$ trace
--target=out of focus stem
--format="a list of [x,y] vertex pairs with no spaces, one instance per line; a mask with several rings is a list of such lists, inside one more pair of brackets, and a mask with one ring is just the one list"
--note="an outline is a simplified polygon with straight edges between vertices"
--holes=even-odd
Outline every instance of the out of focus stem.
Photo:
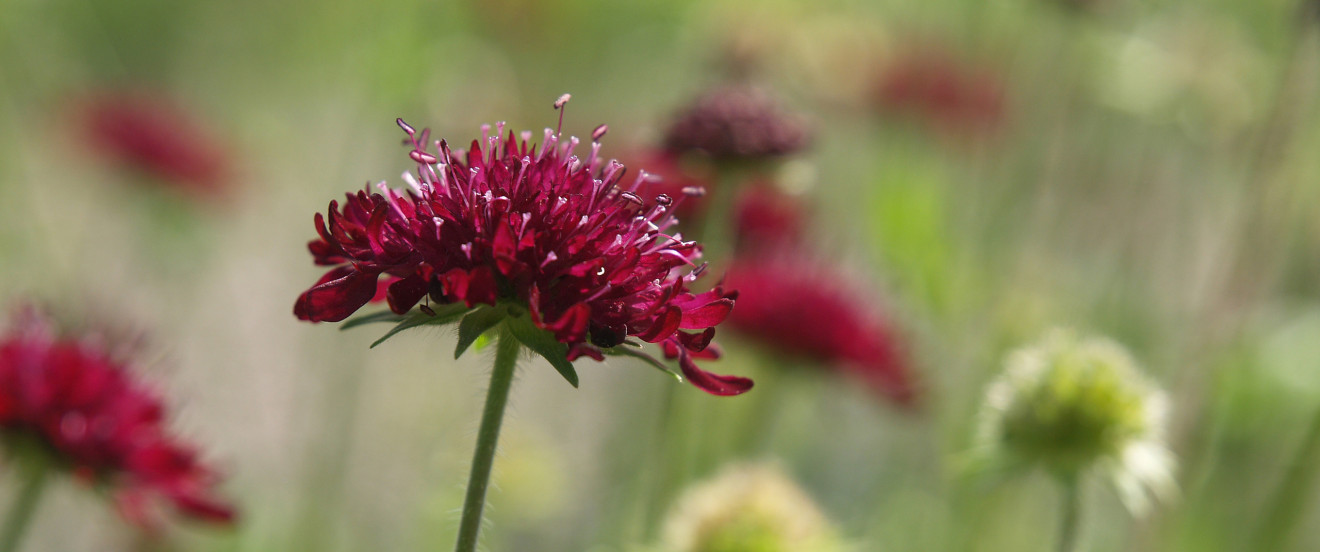
[[501,324],[495,359],[480,426],[469,479],[455,552],[472,552],[476,550],[486,495],[502,422],[510,391],[517,361],[522,344]]
[[1060,478],[1063,494],[1062,516],[1060,524],[1059,540],[1057,548],[1058,552],[1072,552],[1077,549],[1079,530],[1079,522],[1081,505],[1080,486],[1079,478],[1074,474]]
[[3,528],[0,532],[0,552],[17,552],[26,533],[44,490],[46,481],[49,471],[48,463],[42,460],[36,460],[29,463],[28,469],[21,472],[25,477],[18,495],[5,516]]
[[1299,516],[1305,511],[1306,501],[1311,495],[1320,458],[1320,409],[1317,409],[1315,416],[1311,421],[1306,433],[1283,478],[1268,504],[1254,538],[1254,550],[1284,550]]

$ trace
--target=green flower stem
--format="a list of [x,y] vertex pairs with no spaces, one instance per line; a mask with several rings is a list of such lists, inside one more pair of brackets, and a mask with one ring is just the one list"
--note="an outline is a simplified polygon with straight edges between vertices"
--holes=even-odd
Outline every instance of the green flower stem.
[[710,263],[712,268],[726,268],[728,263],[727,256],[731,255],[733,249],[734,233],[735,200],[744,183],[749,178],[748,169],[737,165],[723,164],[718,167],[715,185],[708,192],[706,209],[699,228],[690,239],[698,239],[702,244],[703,249],[702,260]]
[[1076,550],[1079,541],[1078,530],[1081,505],[1080,480],[1075,476],[1069,476],[1061,478],[1064,495],[1063,511],[1060,526],[1060,533],[1057,551],[1062,552],[1072,552]]
[[472,464],[455,552],[472,552],[476,550],[483,509],[501,426],[513,379],[517,360],[522,346],[505,326],[501,324],[495,360],[481,422]]
[[1284,550],[1300,514],[1306,511],[1306,502],[1311,495],[1317,472],[1317,463],[1320,463],[1320,410],[1317,411],[1298,449],[1271,500],[1254,537],[1254,550]]
[[45,488],[49,467],[45,461],[39,460],[33,460],[29,469],[22,472],[26,477],[16,498],[4,520],[3,530],[0,530],[0,552],[14,552],[18,550]]

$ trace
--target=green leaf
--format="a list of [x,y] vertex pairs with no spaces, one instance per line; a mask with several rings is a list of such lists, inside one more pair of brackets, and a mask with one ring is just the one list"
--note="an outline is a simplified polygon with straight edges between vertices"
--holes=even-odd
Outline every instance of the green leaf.
[[463,318],[458,329],[458,342],[453,358],[458,359],[478,338],[497,325],[506,318],[507,312],[504,308],[483,306]]
[[435,316],[420,311],[412,312],[380,338],[371,344],[370,348],[374,348],[403,330],[421,326],[433,326],[449,324],[459,320],[469,310],[463,303],[454,303],[433,311]]
[[676,379],[680,384],[683,380],[682,375],[676,372],[672,371],[670,367],[661,361],[641,350],[639,345],[631,342],[624,342],[626,344],[606,349],[600,349],[605,354],[611,356],[617,356],[630,357],[639,359],[653,367]]
[[575,389],[579,384],[578,376],[571,362],[567,360],[568,346],[556,339],[552,333],[536,326],[529,317],[525,316],[510,316],[505,319],[506,326],[514,337],[525,346],[546,359]]
[[341,331],[368,324],[382,322],[391,322],[396,323],[404,321],[406,316],[393,313],[392,311],[388,310],[354,317],[344,322],[340,327]]

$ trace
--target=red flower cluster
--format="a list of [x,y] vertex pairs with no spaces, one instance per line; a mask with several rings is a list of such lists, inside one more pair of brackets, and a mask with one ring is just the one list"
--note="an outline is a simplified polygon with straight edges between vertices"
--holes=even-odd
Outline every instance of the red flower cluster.
[[765,186],[754,186],[741,196],[735,212],[739,248],[724,280],[725,286],[738,292],[738,306],[729,319],[730,327],[741,334],[778,351],[840,366],[878,392],[901,404],[909,405],[917,398],[913,379],[895,333],[865,299],[867,294],[840,279],[836,270],[823,266],[804,251],[803,231],[806,215],[795,199],[772,191]]
[[882,74],[877,85],[876,98],[882,108],[895,112],[913,115],[944,131],[988,131],[997,128],[1003,120],[1005,109],[1003,84],[993,74],[964,66],[949,55],[933,51],[906,55],[899,59]]
[[231,167],[223,148],[204,132],[200,125],[183,111],[169,102],[148,94],[108,93],[87,100],[79,111],[82,133],[92,149],[109,159],[156,176],[164,183],[193,194],[212,197],[224,194],[230,182]]
[[158,499],[168,500],[184,515],[209,522],[230,523],[236,515],[230,506],[212,494],[216,473],[200,462],[195,451],[171,435],[165,425],[165,410],[158,397],[132,378],[125,367],[96,346],[56,337],[49,323],[30,311],[19,317],[18,327],[0,341],[0,442],[10,444],[31,438],[42,445],[49,460],[96,484],[110,488],[122,514],[131,521],[150,528],[156,525],[160,517]]
[[540,149],[530,143],[531,132],[522,132],[520,139],[499,124],[493,137],[486,126],[467,151],[451,149],[444,140],[429,145],[427,129],[419,133],[400,120],[412,144],[411,158],[417,163],[417,175],[404,174],[411,188],[401,194],[380,183],[381,193],[356,192],[341,206],[332,200],[326,217],[315,215],[319,238],[308,244],[317,264],[334,267],[296,301],[294,312],[300,319],[316,322],[344,320],[374,297],[381,274],[398,278],[385,292],[391,310],[405,314],[425,296],[438,303],[462,302],[468,306],[512,300],[529,308],[534,323],[571,347],[570,358],[586,355],[601,359],[601,349],[621,345],[629,335],[662,346],[694,385],[713,394],[732,395],[751,389],[751,380],[702,372],[691,359],[713,353],[707,349],[718,325],[732,310],[734,295],[718,287],[705,293],[692,294],[687,287],[703,270],[693,262],[700,256],[700,245],[663,232],[677,221],[671,212],[682,199],[662,194],[648,200],[637,193],[648,177],[642,170],[630,185],[621,185],[625,170],[622,164],[599,156],[604,125],[593,132],[590,151],[584,159],[572,154],[579,142],[547,129]]
[[806,122],[797,116],[786,113],[769,94],[760,88],[744,85],[726,85],[709,90],[695,99],[676,117],[666,133],[665,147],[672,152],[701,151],[717,159],[752,159],[785,156],[806,148],[810,138]]

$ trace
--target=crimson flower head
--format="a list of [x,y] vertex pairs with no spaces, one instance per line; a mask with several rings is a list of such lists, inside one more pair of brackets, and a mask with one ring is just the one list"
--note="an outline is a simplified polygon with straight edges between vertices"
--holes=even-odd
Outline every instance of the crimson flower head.
[[411,144],[410,158],[416,163],[416,174],[404,173],[409,188],[399,192],[379,183],[379,194],[366,190],[349,194],[343,206],[332,200],[326,215],[314,217],[319,237],[308,245],[317,265],[333,267],[295,302],[294,312],[299,319],[316,322],[345,320],[374,297],[380,278],[397,278],[385,291],[391,311],[402,316],[427,297],[418,319],[395,319],[406,325],[449,323],[461,317],[459,350],[504,318],[526,324],[518,340],[548,359],[574,385],[577,378],[569,361],[584,355],[601,360],[605,354],[637,354],[635,339],[658,344],[669,358],[677,358],[683,374],[696,386],[715,395],[736,395],[752,388],[750,379],[707,373],[696,366],[694,358],[715,356],[711,342],[717,325],[729,315],[736,297],[719,286],[697,294],[688,287],[701,273],[699,244],[664,232],[677,221],[671,212],[684,197],[639,195],[648,174],[643,170],[626,183],[624,165],[599,155],[605,126],[597,127],[584,158],[574,154],[580,140],[547,129],[539,147],[526,131],[517,136],[499,123],[493,136],[487,126],[466,150],[452,149],[446,141],[429,142],[429,130],[419,131],[399,120]]
[[0,339],[0,445],[21,461],[48,462],[110,492],[126,520],[153,529],[163,518],[162,506],[167,504],[186,517],[208,522],[229,523],[236,517],[233,508],[212,491],[218,478],[216,472],[202,463],[193,447],[174,436],[166,426],[166,408],[150,388],[135,380],[128,367],[93,342],[57,337],[51,323],[31,309],[21,311],[14,329]]
[[764,89],[748,85],[734,84],[717,87],[701,94],[682,110],[672,123],[665,136],[665,147],[674,152],[701,151],[718,160],[759,159],[778,157],[795,153],[807,147],[810,136],[806,122],[798,116],[786,113]]
[[232,167],[224,148],[208,134],[200,123],[175,104],[154,94],[109,92],[87,99],[78,111],[81,133],[91,149],[112,161],[154,176],[164,184],[193,195],[208,197],[223,196],[231,184]]
[[904,55],[883,72],[877,85],[876,98],[881,108],[891,112],[912,116],[942,131],[949,132],[976,131],[992,131],[1002,123],[1006,111],[1003,86],[1000,80],[990,72],[969,67],[948,54],[933,50]]

